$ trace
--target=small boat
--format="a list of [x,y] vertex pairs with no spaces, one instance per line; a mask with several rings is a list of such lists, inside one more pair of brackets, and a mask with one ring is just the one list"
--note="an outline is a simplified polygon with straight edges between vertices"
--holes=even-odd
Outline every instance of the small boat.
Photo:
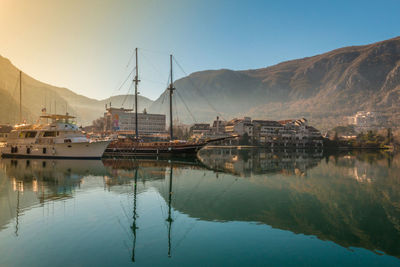
[[101,158],[110,141],[92,141],[86,137],[82,130],[70,120],[76,118],[67,114],[66,115],[52,114],[45,114],[41,116],[41,119],[51,120],[51,123],[33,124],[21,124],[15,126],[8,136],[6,144],[2,149],[2,157],[23,158],[62,158],[97,159]]

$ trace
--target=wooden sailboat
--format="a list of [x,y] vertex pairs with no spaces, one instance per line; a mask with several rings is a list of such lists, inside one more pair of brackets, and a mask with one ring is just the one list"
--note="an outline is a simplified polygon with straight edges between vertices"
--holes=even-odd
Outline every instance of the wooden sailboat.
[[[137,103],[137,91],[139,79],[138,78],[138,62],[137,47],[135,51],[136,59],[136,75],[133,81],[135,82],[135,138],[131,138],[119,139],[112,142],[105,151],[104,156],[109,156],[116,157],[120,156],[153,155],[185,155],[196,154],[198,151],[209,143],[228,139],[226,137],[213,139],[197,142],[185,142],[174,140],[173,131],[173,94],[175,89],[173,78],[173,56],[170,54],[170,83],[167,89],[169,92],[169,98],[170,140],[169,142],[162,141],[158,142],[144,142],[140,140],[138,132]],[[228,137],[229,138],[236,138],[234,137]]]

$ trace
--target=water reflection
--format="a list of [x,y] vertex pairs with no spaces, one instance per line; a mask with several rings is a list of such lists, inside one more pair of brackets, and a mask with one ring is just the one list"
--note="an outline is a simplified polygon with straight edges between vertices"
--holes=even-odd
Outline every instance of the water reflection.
[[[201,221],[218,222],[236,221],[247,222],[255,222],[300,234],[317,236],[320,240],[329,240],[344,247],[358,247],[381,252],[400,257],[400,157],[381,153],[350,153],[329,155],[318,152],[275,152],[255,150],[208,149],[201,151],[200,160],[173,160],[130,159],[122,160],[106,159],[101,161],[37,160],[19,160],[5,159],[0,162],[0,230],[9,227],[12,221],[15,235],[19,234],[20,225],[19,220],[26,210],[51,202],[74,198],[85,182],[90,187],[104,187],[105,191],[120,194],[129,194],[131,215],[129,219],[132,238],[131,252],[131,261],[136,262],[137,238],[145,228],[141,224],[139,211],[147,207],[145,202],[138,202],[138,196],[150,188],[155,189],[165,202],[166,210],[163,218],[167,226],[167,257],[173,256],[174,234],[182,234],[180,229],[173,228],[175,211]],[[92,182],[90,177],[101,178],[102,184]]]
[[323,152],[320,150],[311,151],[307,150],[297,150],[291,151],[283,150],[277,151],[261,149],[230,149],[213,148],[209,149],[200,150],[199,156],[200,160],[207,166],[215,170],[230,173],[241,176],[249,176],[255,174],[263,174],[280,172],[286,174],[305,175],[307,169],[317,166],[323,156]]

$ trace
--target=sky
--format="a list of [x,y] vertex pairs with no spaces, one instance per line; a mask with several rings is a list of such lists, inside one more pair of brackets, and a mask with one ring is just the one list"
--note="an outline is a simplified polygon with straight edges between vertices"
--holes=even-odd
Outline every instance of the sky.
[[334,0],[298,1],[278,0],[272,1],[200,0],[87,0],[0,0],[0,55],[7,58],[22,71],[38,80],[53,85],[68,88],[77,93],[96,99],[103,99],[113,95],[132,93],[131,77],[123,84],[134,67],[134,48],[139,47],[139,93],[154,100],[164,91],[168,83],[169,65],[169,54],[173,54],[182,69],[175,64],[174,69],[175,80],[196,71],[225,68],[235,70],[252,69],[270,66],[283,61],[315,55],[345,46],[367,44],[400,36],[400,1],[368,1]]

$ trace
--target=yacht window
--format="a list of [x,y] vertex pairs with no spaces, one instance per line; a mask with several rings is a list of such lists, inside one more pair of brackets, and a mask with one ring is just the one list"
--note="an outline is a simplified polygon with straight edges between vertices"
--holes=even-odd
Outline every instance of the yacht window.
[[64,143],[71,143],[72,142],[71,139],[66,139],[65,138]]
[[44,131],[43,137],[55,137],[56,136],[56,132],[54,131],[46,131],[45,133]]
[[25,138],[35,138],[36,137],[36,133],[38,132],[32,131],[28,131],[30,132],[25,132]]

